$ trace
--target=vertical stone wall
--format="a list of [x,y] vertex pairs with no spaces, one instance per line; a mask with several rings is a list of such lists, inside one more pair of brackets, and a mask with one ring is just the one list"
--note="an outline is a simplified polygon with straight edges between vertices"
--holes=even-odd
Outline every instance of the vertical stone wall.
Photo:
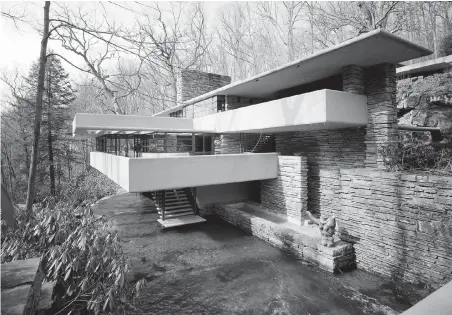
[[270,211],[279,214],[286,215],[293,223],[301,224],[301,219],[304,215],[307,208],[307,200],[308,196],[307,185],[307,158],[300,156],[278,156],[278,177],[275,179],[261,181],[261,206]]
[[235,154],[242,153],[243,151],[243,146],[241,138],[241,134],[218,134],[215,136],[214,143],[214,148],[215,154]]
[[321,209],[321,213],[327,216],[335,215],[337,216],[340,210],[341,190],[341,177],[339,168],[326,168],[322,169],[319,169],[319,178],[318,193],[316,190],[315,193],[318,197],[318,204],[315,205]]
[[216,89],[231,83],[231,77],[210,73],[203,72],[195,70],[181,70],[177,76],[177,100],[178,104]]
[[341,174],[341,208],[337,214],[340,235],[341,239],[355,242],[354,246],[356,253],[358,268],[386,275],[404,281],[428,283],[435,286],[452,280],[452,177],[426,176],[398,173],[390,173],[373,169],[342,169]]
[[354,65],[350,65],[342,68],[342,75],[343,83],[342,87],[344,92],[363,95],[365,94],[365,81],[364,71],[361,67]]
[[368,116],[368,120],[366,138],[366,167],[373,167],[384,168],[383,156],[378,152],[381,147],[389,142],[396,141],[398,136],[397,129],[397,114],[396,91],[396,76],[395,65],[386,63],[370,67],[365,69],[365,92],[368,98],[367,104]]
[[166,148],[168,153],[176,153],[177,151],[177,136],[174,134],[166,134]]
[[[334,170],[341,167],[350,168],[364,166],[365,152],[366,147],[364,142],[365,132],[365,128],[345,128],[347,129],[324,130],[284,133],[275,134],[276,152],[280,152],[283,155],[292,155],[297,152],[306,158],[308,166],[308,207],[310,211],[320,213],[321,207],[322,195],[325,201],[332,197],[324,193],[323,188],[336,185],[339,183],[334,184],[334,177],[322,176],[327,174],[327,170]],[[327,211],[333,211],[335,206],[337,207],[338,203],[327,201],[329,205]]]

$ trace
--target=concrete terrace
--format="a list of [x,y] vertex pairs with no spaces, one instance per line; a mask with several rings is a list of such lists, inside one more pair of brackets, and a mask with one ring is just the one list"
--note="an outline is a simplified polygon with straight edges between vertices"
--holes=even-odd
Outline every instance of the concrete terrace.
[[94,206],[95,214],[107,216],[113,223],[113,228],[119,232],[126,255],[130,258],[134,279],[146,277],[148,284],[143,290],[137,305],[142,312],[150,314],[331,314],[396,314],[407,309],[428,293],[410,286],[396,286],[393,282],[362,271],[355,271],[337,276],[305,263],[298,261],[259,239],[246,235],[243,231],[216,218],[208,217],[207,223],[163,230],[157,220],[159,216],[152,201],[143,196],[129,193],[104,198]]

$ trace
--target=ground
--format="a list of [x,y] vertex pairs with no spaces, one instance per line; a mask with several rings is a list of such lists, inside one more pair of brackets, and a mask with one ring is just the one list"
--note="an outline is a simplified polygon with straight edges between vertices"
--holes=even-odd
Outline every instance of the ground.
[[206,223],[163,230],[157,221],[158,215],[152,202],[147,198],[133,194],[122,194],[103,199],[96,204],[94,213],[104,215],[112,220],[113,226],[120,234],[124,249],[131,262],[133,279],[145,278],[149,281],[137,301],[137,307],[145,314],[396,314],[405,310],[418,301],[427,293],[423,290],[407,285],[396,284],[390,280],[358,270],[340,275],[334,275],[286,255],[270,245],[214,217],[208,218]]

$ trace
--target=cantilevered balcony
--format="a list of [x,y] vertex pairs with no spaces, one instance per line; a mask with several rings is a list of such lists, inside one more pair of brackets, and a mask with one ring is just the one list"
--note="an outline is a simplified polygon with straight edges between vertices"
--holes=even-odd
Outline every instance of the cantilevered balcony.
[[277,178],[277,153],[238,154],[189,156],[177,155],[158,157],[139,157],[133,158],[101,152],[91,152],[90,159],[91,166],[97,169],[129,192],[142,192],[204,186],[240,182]]
[[363,126],[367,125],[367,96],[332,90],[324,89],[316,91],[275,100],[215,114],[193,119],[195,130],[214,130],[218,133],[276,133],[283,132],[341,128]]
[[365,126],[367,122],[367,97],[339,91],[325,89],[275,100],[234,110],[227,111],[192,119],[188,118],[178,118],[139,116],[82,114],[76,114],[73,124],[74,135],[87,135],[98,136],[104,134],[120,133],[127,134],[138,134],[158,132],[193,133],[272,133],[309,130],[332,129],[360,126]]

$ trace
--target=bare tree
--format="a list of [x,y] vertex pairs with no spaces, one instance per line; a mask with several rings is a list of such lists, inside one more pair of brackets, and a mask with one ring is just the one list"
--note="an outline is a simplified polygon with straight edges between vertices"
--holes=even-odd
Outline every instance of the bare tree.
[[207,34],[203,9],[200,3],[191,4],[176,2],[169,2],[163,7],[158,3],[147,4],[139,3],[141,10],[138,20],[137,30],[129,30],[123,38],[134,45],[134,51],[146,65],[153,74],[153,79],[160,83],[161,93],[161,98],[172,98],[170,107],[175,105],[177,92],[176,78],[179,70],[191,68],[198,69],[202,68],[211,39]]
[[291,61],[295,59],[296,55],[297,47],[301,42],[296,40],[300,33],[296,34],[297,25],[302,19],[303,13],[304,15],[303,8],[306,2],[298,1],[285,1],[281,2],[258,2],[257,7],[258,15],[263,19],[271,23],[282,42],[287,48],[287,61]]
[[42,107],[44,87],[45,71],[47,56],[46,57],[50,22],[49,15],[50,1],[46,1],[44,8],[44,19],[43,32],[41,44],[39,66],[38,85],[36,95],[36,105],[34,127],[34,135],[31,156],[30,170],[29,174],[26,204],[26,209],[28,213],[31,213],[36,189],[36,180],[37,158],[40,134],[42,115]]

